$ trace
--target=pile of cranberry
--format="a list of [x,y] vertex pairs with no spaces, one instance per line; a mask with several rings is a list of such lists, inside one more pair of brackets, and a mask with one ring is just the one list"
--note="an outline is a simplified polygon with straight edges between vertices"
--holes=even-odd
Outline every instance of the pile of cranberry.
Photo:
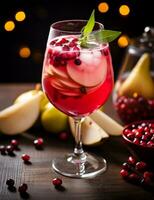
[[131,124],[133,125],[126,127],[128,128],[125,128],[123,132],[124,136],[134,143],[134,144],[143,146],[144,147],[154,147],[154,121],[153,123],[149,122],[141,122],[143,123]]
[[150,172],[148,165],[145,162],[141,161],[137,161],[134,157],[130,156],[129,157],[127,161],[123,163],[122,168],[120,172],[120,175],[126,180],[132,183],[140,184],[144,185],[148,185],[153,183],[154,179],[154,174],[151,170]]
[[141,96],[137,95],[136,97],[131,97],[121,96],[117,97],[116,101],[114,105],[117,112],[120,118],[123,122],[123,123],[127,124],[132,122],[135,121],[139,120],[150,119],[154,118],[154,100],[149,100]]

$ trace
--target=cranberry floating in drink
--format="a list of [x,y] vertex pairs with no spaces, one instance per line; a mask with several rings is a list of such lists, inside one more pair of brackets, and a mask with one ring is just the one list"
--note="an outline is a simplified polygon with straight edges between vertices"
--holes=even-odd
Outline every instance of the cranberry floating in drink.
[[113,100],[115,108],[121,120],[126,124],[137,120],[152,119],[154,118],[154,59],[153,54],[154,50],[153,45],[154,47],[154,28],[146,27],[142,37],[138,38],[134,44],[132,44],[128,47],[126,55],[120,73],[116,82],[114,91]]

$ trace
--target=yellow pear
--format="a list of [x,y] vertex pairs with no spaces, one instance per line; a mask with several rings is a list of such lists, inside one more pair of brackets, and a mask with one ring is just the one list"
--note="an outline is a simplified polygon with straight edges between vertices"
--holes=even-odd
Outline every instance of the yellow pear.
[[39,92],[41,95],[42,93],[42,98],[40,102],[40,112],[43,112],[46,104],[50,102],[49,101],[46,96],[43,92],[44,91],[40,90],[40,84],[36,84],[35,89],[27,91],[21,94],[16,98],[14,102],[15,104],[18,103],[24,102],[32,98],[35,94]]
[[[106,140],[109,136],[98,124],[89,117],[86,117],[82,123],[81,126],[82,141],[84,145],[93,146],[94,144],[94,146],[102,143],[102,140],[103,142],[105,138]],[[69,117],[69,123],[71,131],[74,137],[75,137],[75,126],[73,118]]]
[[132,97],[134,93],[136,93],[148,99],[154,98],[154,83],[151,76],[150,71],[150,56],[148,53],[144,53],[140,58],[134,68],[130,73],[126,80],[123,82],[119,89],[119,95],[123,95]]
[[96,123],[110,135],[114,136],[118,136],[122,134],[123,128],[123,126],[122,126],[117,122],[110,117],[106,114],[100,110],[98,110],[96,111],[90,115],[91,119],[95,121],[95,123]]
[[40,92],[36,92],[32,97],[27,99],[27,100],[14,104],[1,111],[0,112],[0,131],[3,133],[10,135],[18,134],[23,132],[27,130],[32,127],[38,118],[39,117],[40,107],[40,102],[42,98],[42,93]]

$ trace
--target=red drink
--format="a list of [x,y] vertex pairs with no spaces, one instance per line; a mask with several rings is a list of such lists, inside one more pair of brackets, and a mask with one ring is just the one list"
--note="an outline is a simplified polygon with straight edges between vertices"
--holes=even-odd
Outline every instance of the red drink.
[[44,90],[51,103],[60,110],[68,115],[73,116],[79,117],[88,115],[105,103],[105,102],[110,94],[113,87],[113,75],[111,58],[109,50],[108,44],[103,44],[90,43],[90,48],[80,48],[78,37],[70,35],[68,36],[58,37],[48,43],[44,61],[43,77],[42,81]]

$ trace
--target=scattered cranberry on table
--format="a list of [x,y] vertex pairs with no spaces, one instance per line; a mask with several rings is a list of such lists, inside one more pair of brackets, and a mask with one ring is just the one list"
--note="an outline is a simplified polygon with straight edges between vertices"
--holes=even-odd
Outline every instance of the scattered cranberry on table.
[[11,145],[7,145],[6,148],[7,153],[10,155],[14,153],[14,147]]
[[11,179],[7,179],[6,184],[6,185],[10,186],[14,186],[15,183],[13,179],[9,178]]
[[52,181],[53,185],[57,187],[61,186],[62,184],[62,180],[59,178],[54,178]]
[[27,184],[23,183],[23,184],[19,186],[18,191],[21,193],[26,193],[26,192],[28,188]]
[[30,160],[30,156],[27,154],[22,154],[22,157],[21,157],[24,162],[28,162]]
[[0,151],[1,155],[6,155],[6,147],[4,145],[0,145]]
[[35,140],[33,141],[35,142],[33,142],[35,146],[36,149],[42,149],[43,147],[44,142],[43,138],[39,138]]
[[18,149],[19,142],[17,141],[19,140],[13,139],[11,141],[11,145],[15,148],[13,149]]
[[122,168],[120,172],[120,175],[126,180],[132,183],[135,183],[143,185],[146,184],[146,185],[151,184],[154,179],[154,173],[151,171],[150,171],[148,166],[147,163],[146,163],[142,161],[137,161],[137,159],[132,156],[129,156],[128,160],[122,164]]

